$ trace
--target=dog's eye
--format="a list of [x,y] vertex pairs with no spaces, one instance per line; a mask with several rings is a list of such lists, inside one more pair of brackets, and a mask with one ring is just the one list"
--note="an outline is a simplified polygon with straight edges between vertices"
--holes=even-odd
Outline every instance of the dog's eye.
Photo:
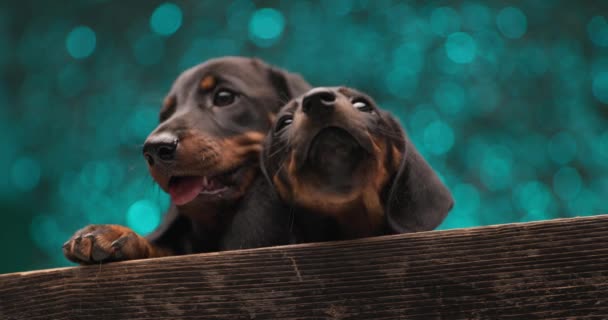
[[279,132],[280,131],[291,124],[293,121],[293,116],[291,115],[287,115],[283,116],[278,120],[276,125],[275,128],[275,132]]
[[373,109],[370,104],[366,101],[362,99],[357,99],[353,101],[353,107],[363,112],[369,112],[373,111]]
[[236,94],[231,91],[224,89],[217,91],[214,96],[213,103],[215,106],[219,106],[220,107],[229,105],[233,103],[236,97]]

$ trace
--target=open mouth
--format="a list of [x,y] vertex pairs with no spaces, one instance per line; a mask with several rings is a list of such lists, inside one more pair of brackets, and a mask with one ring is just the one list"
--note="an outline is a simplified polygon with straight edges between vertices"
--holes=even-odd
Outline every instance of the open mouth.
[[238,168],[228,172],[213,176],[174,176],[169,179],[168,191],[173,202],[178,206],[186,204],[192,201],[199,196],[216,197],[220,197],[236,185],[236,175],[239,170]]

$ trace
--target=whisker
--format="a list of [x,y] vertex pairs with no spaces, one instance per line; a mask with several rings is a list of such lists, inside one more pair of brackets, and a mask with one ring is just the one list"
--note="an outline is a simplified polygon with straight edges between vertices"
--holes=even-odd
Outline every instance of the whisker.
[[286,162],[282,162],[280,166],[278,167],[277,172],[280,172],[283,168],[284,167]]
[[379,128],[374,129],[375,132],[378,132],[387,137],[392,138],[399,139],[403,139],[403,135],[402,135],[390,130]]
[[279,103],[282,105],[284,105],[291,100],[291,97],[288,96],[287,93],[283,92],[279,92]]
[[289,145],[287,144],[284,145],[273,152],[272,154],[268,155],[268,158],[272,158],[279,154],[287,149],[288,149]]

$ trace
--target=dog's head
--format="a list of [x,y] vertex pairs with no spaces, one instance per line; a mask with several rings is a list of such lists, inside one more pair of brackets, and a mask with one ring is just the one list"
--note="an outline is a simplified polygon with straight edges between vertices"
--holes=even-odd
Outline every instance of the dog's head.
[[163,190],[170,194],[175,205],[195,213],[200,208],[211,208],[233,203],[244,195],[256,175],[263,138],[269,129],[278,110],[288,100],[311,88],[301,77],[268,65],[258,59],[227,57],[211,60],[185,71],[178,77],[164,101],[160,114],[160,124],[146,139],[143,150],[151,175]]
[[335,217],[343,225],[359,224],[356,233],[360,235],[378,234],[386,222],[392,232],[400,233],[434,229],[444,218],[453,205],[451,194],[432,169],[416,150],[397,122],[388,112],[380,110],[371,98],[353,89],[341,88],[316,88],[289,102],[279,113],[274,127],[266,138],[262,166],[268,179],[272,182],[281,198],[287,202],[314,212]]

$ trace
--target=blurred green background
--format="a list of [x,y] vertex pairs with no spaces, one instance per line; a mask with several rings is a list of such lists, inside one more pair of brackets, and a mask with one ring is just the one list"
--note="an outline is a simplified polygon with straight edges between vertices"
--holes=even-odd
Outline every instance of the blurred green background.
[[144,234],[156,227],[169,199],[149,178],[140,149],[146,135],[155,127],[161,100],[179,72],[212,57],[227,55],[256,56],[299,73],[316,85],[349,85],[371,93],[382,106],[393,111],[409,131],[415,144],[447,183],[456,197],[456,206],[441,228],[464,227],[604,213],[608,207],[608,1],[394,1],[390,0],[272,1],[231,0],[215,1],[53,1],[11,0],[0,3],[0,177],[0,234],[0,273],[69,265],[60,252],[62,243],[77,229],[89,223],[123,223]]

